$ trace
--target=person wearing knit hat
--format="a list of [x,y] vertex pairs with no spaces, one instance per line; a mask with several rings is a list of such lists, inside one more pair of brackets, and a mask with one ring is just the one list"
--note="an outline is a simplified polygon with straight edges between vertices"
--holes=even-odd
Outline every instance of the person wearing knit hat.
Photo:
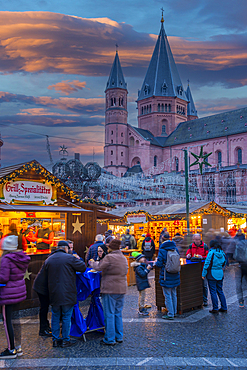
[[108,249],[109,253],[102,259],[99,262],[91,260],[89,262],[90,266],[97,271],[102,271],[101,290],[104,313],[105,321],[105,332],[104,339],[102,339],[101,344],[104,345],[114,346],[117,342],[121,343],[123,340],[123,330],[122,313],[124,302],[124,296],[127,291],[127,277],[128,265],[127,260],[120,249],[121,241],[114,238],[109,244]]
[[136,252],[132,252],[132,255],[135,259],[135,261],[131,263],[131,266],[134,267],[137,288],[139,292],[139,297],[138,301],[139,311],[138,310],[139,315],[148,316],[149,314],[146,307],[147,307],[151,308],[150,304],[145,306],[145,303],[146,289],[150,287],[150,285],[148,279],[148,275],[152,268],[152,266],[148,264],[144,254]]
[[26,299],[26,286],[24,278],[24,275],[28,267],[30,257],[24,253],[22,249],[18,249],[18,235],[8,235],[3,239],[2,244],[3,254],[1,259],[0,278],[0,284],[2,284],[0,295],[0,304],[2,307],[3,319],[8,347],[7,349],[0,354],[0,360],[7,359],[13,359],[17,357],[17,355],[22,355],[21,344],[21,325],[17,320],[14,330],[12,324],[12,312],[15,310],[19,310],[18,304]]
[[143,240],[142,247],[142,252],[145,256],[148,261],[151,261],[155,252],[155,245],[153,239],[151,237],[150,233],[147,233],[145,239]]

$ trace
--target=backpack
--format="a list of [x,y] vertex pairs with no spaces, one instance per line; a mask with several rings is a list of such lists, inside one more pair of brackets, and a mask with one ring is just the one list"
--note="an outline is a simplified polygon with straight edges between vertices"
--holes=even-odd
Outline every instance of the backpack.
[[131,245],[130,241],[131,235],[129,235],[128,239],[126,234],[125,238],[124,243],[125,248],[126,247],[130,247]]
[[144,251],[151,251],[152,245],[152,241],[150,238],[150,241],[146,241],[145,239],[144,246]]
[[180,263],[180,257],[177,251],[175,249],[173,250],[169,250],[167,254],[167,261],[165,265],[165,270],[169,273],[176,273],[180,272],[181,268]]
[[242,240],[244,241],[238,241],[236,244],[235,250],[233,254],[233,258],[238,262],[247,262],[247,246],[246,241]]

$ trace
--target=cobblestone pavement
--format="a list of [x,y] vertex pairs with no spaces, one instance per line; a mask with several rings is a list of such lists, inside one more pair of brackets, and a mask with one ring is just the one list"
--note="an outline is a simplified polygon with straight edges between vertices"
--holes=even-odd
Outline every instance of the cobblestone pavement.
[[[123,314],[124,322],[124,342],[113,347],[101,346],[99,342],[102,338],[102,333],[95,332],[87,334],[87,341],[80,340],[76,346],[66,349],[52,347],[51,338],[43,338],[38,336],[38,315],[22,319],[22,346],[24,355],[16,360],[0,361],[0,368],[23,369],[65,369],[105,369],[109,370],[116,369],[231,369],[247,369],[247,307],[239,308],[236,297],[234,275],[235,266],[230,266],[225,272],[224,289],[228,303],[228,314],[211,315],[208,311],[211,307],[189,312],[174,320],[167,322],[161,319],[162,313],[157,311],[155,306],[154,279],[150,279],[152,287],[148,291],[146,302],[153,305],[148,318],[139,318],[137,311],[138,294],[135,286],[128,288]],[[0,327],[0,347],[2,351],[7,346],[3,326],[1,322]],[[86,313],[88,309],[87,302],[81,307],[82,313]],[[246,296],[247,294],[247,286],[244,286]]]

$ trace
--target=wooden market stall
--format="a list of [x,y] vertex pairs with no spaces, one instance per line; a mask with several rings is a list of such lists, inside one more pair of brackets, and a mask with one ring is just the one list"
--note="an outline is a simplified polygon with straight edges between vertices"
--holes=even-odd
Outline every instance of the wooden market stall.
[[84,259],[86,249],[94,242],[96,233],[97,219],[109,218],[108,213],[105,212],[106,207],[113,207],[109,203],[103,202],[98,202],[93,199],[81,200],[79,196],[61,181],[36,161],[33,161],[0,169],[0,219],[1,235],[6,235],[9,231],[9,225],[12,223],[16,224],[18,232],[24,236],[27,242],[27,248],[26,253],[30,255],[31,259],[25,278],[26,282],[28,296],[26,301],[22,302],[21,308],[34,307],[38,302],[36,294],[32,290],[33,282],[44,261],[49,255],[50,251],[55,248],[59,240],[70,240],[73,242],[75,251]]

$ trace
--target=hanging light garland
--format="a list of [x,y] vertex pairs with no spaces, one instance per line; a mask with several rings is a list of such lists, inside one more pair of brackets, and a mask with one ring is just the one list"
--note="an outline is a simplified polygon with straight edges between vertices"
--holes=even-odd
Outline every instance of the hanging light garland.
[[8,181],[13,181],[26,173],[30,171],[34,171],[38,174],[42,176],[45,180],[51,184],[51,185],[61,189],[65,194],[67,196],[71,199],[79,203],[86,203],[98,205],[111,208],[115,208],[115,205],[112,203],[100,201],[96,201],[95,199],[91,198],[80,199],[80,197],[76,193],[57,178],[36,161],[34,160],[23,165],[19,168],[8,174],[4,176],[0,179],[0,184],[4,184]]

